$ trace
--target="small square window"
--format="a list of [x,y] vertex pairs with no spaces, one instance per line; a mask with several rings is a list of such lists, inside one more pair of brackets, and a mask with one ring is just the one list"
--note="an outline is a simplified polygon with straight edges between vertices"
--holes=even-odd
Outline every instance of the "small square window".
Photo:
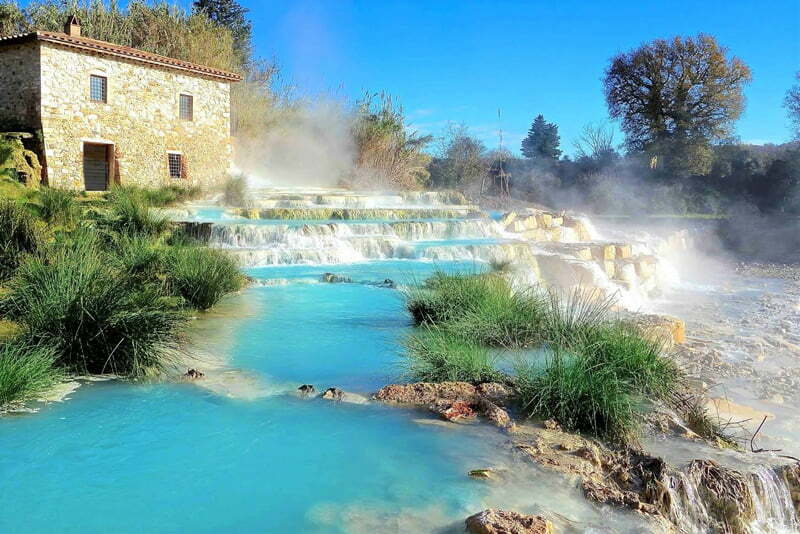
[[90,75],[90,101],[106,103],[107,101],[107,78],[102,76]]
[[184,120],[193,121],[193,97],[189,95],[180,94],[180,118]]
[[168,153],[168,162],[170,178],[177,179],[181,179],[183,176],[183,164],[182,155],[177,153]]

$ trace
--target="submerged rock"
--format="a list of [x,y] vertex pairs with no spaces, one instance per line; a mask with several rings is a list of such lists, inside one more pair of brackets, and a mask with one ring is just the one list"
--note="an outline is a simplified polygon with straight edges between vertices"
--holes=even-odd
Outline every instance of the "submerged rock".
[[339,388],[331,387],[326,390],[321,396],[324,399],[329,400],[342,401],[345,396],[345,392]]
[[322,282],[327,283],[352,283],[352,279],[349,277],[332,273],[324,273],[321,278]]
[[305,384],[300,386],[297,390],[301,395],[306,396],[313,395],[316,391],[314,386],[309,384]]
[[205,374],[198,370],[194,369],[188,369],[188,370],[183,376],[185,379],[190,380],[196,380],[204,377],[206,375]]
[[330,387],[320,397],[327,400],[355,404],[363,404],[369,402],[369,399],[363,395],[347,392],[335,387]]
[[390,385],[383,388],[373,397],[377,400],[388,403],[395,403],[425,406],[449,421],[456,421],[481,415],[500,428],[510,431],[515,430],[515,425],[507,411],[499,406],[507,403],[511,396],[511,390],[502,384],[486,383],[477,386],[464,382],[453,382],[431,383],[420,382],[410,384]]
[[468,472],[468,477],[476,479],[492,479],[497,478],[493,469],[485,468],[487,469],[480,469],[472,470]]
[[444,419],[451,422],[456,422],[468,419],[472,419],[476,417],[476,413],[468,402],[458,400],[454,401],[438,401],[430,405],[429,409],[440,416]]
[[523,515],[516,512],[491,509],[487,509],[466,519],[465,523],[467,532],[471,534],[552,534],[553,530],[552,523],[540,516]]

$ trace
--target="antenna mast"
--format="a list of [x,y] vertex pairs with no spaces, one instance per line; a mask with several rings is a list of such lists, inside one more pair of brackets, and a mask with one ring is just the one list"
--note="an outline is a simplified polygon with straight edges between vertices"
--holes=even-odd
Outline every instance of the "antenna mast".
[[500,196],[507,202],[510,195],[509,176],[506,172],[505,167],[505,156],[504,141],[502,125],[502,117],[501,110],[499,107],[497,111],[499,130],[498,129],[499,137],[499,168],[498,173],[500,192]]

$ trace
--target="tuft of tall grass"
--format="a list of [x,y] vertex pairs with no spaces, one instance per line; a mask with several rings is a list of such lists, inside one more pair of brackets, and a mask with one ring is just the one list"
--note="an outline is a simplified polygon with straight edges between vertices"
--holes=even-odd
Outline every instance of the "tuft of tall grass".
[[636,427],[635,415],[641,399],[637,392],[631,389],[629,383],[618,375],[616,367],[555,348],[543,365],[517,364],[515,371],[515,385],[523,413],[544,419],[555,418],[566,430],[585,432],[614,440],[625,441]]
[[547,311],[543,325],[544,331],[543,335],[549,342],[564,345],[570,345],[579,340],[591,337],[596,330],[612,320],[611,310],[616,302],[615,295],[607,296],[598,290],[578,287],[570,291],[564,292],[552,290],[547,291]]
[[246,178],[242,175],[237,177],[232,177],[224,184],[223,193],[224,202],[227,206],[238,207],[249,207],[249,196]]
[[408,357],[406,361],[407,374],[415,380],[431,382],[456,381],[463,381],[476,383],[496,381],[502,376],[494,367],[494,359],[486,347],[471,340],[460,337],[446,330],[435,327],[424,327],[408,335],[404,342]]
[[80,208],[76,200],[76,194],[71,191],[47,187],[43,187],[38,193],[39,210],[41,218],[47,223],[66,226],[75,223],[80,217]]
[[57,383],[63,377],[63,373],[53,365],[57,356],[55,350],[51,347],[31,345],[19,338],[0,342],[0,409],[9,405],[27,401],[32,399]]
[[111,237],[110,250],[116,257],[125,273],[136,279],[154,281],[158,279],[163,270],[163,259],[164,253],[163,248],[158,241],[150,237],[137,235],[131,236],[124,234],[113,234]]
[[154,211],[153,206],[141,189],[133,188],[116,188],[108,196],[109,213],[102,221],[102,225],[115,232],[135,236],[158,236],[163,234],[170,228],[171,224],[167,217]]
[[628,383],[631,389],[651,397],[666,400],[678,387],[682,375],[676,364],[665,356],[662,342],[644,336],[632,327],[622,323],[612,322],[601,324],[588,333],[584,333],[571,343],[570,348],[587,360],[613,368],[620,379]]
[[245,280],[232,256],[223,251],[203,247],[187,246],[176,246],[169,249],[164,257],[166,279],[167,283],[174,293],[181,296],[193,307],[200,310],[207,310],[217,303],[224,295],[241,289]]
[[508,348],[528,346],[541,341],[542,325],[546,318],[546,300],[536,291],[515,291],[506,279],[494,273],[471,275],[447,275],[443,273],[437,273],[420,288],[406,289],[406,306],[417,324],[444,325],[450,331],[488,345]]
[[41,225],[29,211],[22,205],[4,198],[0,203],[0,281],[8,279],[19,265],[24,255],[35,252],[41,245],[43,238],[43,229]]
[[101,247],[96,236],[87,232],[76,234],[75,239],[46,247],[21,264],[1,300],[0,306],[7,317],[20,325],[24,336],[35,344],[51,346],[57,351],[57,363],[75,372],[100,374],[112,373],[124,376],[137,377],[159,369],[168,362],[176,343],[176,337],[186,317],[175,309],[173,300],[164,295],[159,285],[131,277],[116,258]]
[[122,197],[133,197],[139,200],[140,202],[152,207],[167,207],[182,202],[198,198],[202,195],[202,189],[196,186],[188,187],[181,187],[172,185],[155,188],[144,188],[136,186],[123,186],[115,187],[107,196],[108,201],[114,202]]
[[[510,381],[515,384],[522,413],[530,417],[555,418],[567,429],[590,433],[617,440],[625,440],[638,425],[637,412],[646,408],[646,399],[657,399],[670,403],[683,382],[681,372],[673,362],[664,356],[663,345],[616,319],[612,312],[615,300],[592,290],[579,289],[568,293],[515,290],[500,273],[492,272],[481,274],[451,275],[437,273],[420,286],[406,291],[406,305],[420,328],[406,343],[406,353],[412,377],[430,380],[461,379],[471,381],[484,381],[483,370],[494,379]],[[500,375],[488,357],[488,347],[517,348],[538,346],[551,355],[537,364],[517,363],[511,376]]]

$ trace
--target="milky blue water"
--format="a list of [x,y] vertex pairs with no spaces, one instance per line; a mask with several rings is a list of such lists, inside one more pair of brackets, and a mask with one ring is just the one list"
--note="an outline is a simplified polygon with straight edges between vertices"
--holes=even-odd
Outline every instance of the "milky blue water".
[[[192,346],[225,361],[225,369],[254,378],[258,394],[236,398],[187,383],[136,384],[109,382],[85,384],[67,402],[47,405],[37,414],[0,418],[0,533],[286,533],[463,532],[463,518],[492,504],[530,512],[553,511],[596,524],[607,522],[607,514],[583,501],[573,485],[552,474],[516,464],[514,472],[522,478],[513,485],[499,486],[469,479],[467,471],[509,461],[512,449],[507,437],[492,427],[421,424],[418,419],[433,420],[423,412],[372,404],[359,405],[298,398],[293,392],[299,384],[312,383],[319,389],[335,386],[354,392],[369,393],[401,376],[398,340],[411,326],[397,291],[361,284],[312,284],[295,282],[318,278],[326,268],[299,266],[250,270],[252,277],[287,279],[286,285],[256,286],[226,300],[215,313],[192,326]],[[423,278],[435,269],[470,270],[474,265],[398,261],[336,267],[336,271],[363,280]]]

